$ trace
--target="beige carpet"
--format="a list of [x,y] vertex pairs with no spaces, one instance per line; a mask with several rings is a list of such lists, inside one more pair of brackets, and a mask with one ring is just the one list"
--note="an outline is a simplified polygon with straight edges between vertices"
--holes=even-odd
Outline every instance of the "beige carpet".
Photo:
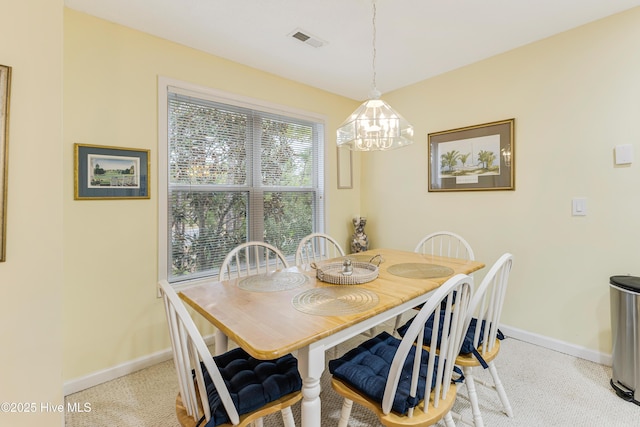
[[[624,401],[616,396],[609,385],[611,368],[508,338],[502,344],[501,353],[495,361],[516,417],[509,418],[501,412],[501,405],[497,395],[486,387],[478,386],[485,426],[529,427],[536,426],[640,426],[640,406]],[[66,427],[174,427],[178,426],[174,411],[174,402],[178,389],[172,360],[66,397],[67,403],[83,405],[89,403],[92,411],[80,413],[66,413]],[[322,395],[323,426],[336,426],[342,401],[330,388],[328,371],[322,379]],[[363,408],[354,403],[350,427],[380,426],[376,418]],[[453,408],[467,418],[471,415],[464,385]],[[265,427],[283,426],[282,421],[278,415],[265,418]],[[340,354],[363,340],[357,337],[339,347]],[[294,408],[296,425],[300,426],[298,403]],[[479,377],[491,382],[489,372],[480,372]],[[331,357],[334,351],[329,351],[326,357]]]

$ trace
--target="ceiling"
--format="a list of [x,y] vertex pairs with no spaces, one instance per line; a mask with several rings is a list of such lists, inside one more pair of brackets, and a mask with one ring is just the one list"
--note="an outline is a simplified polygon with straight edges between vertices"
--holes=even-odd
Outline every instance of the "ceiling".
[[[373,8],[371,0],[64,0],[67,7],[280,76],[356,100],[365,100],[370,94],[373,78]],[[640,5],[640,0],[376,0],[376,87],[382,94],[587,23]],[[312,38],[305,43],[291,36],[298,30]],[[321,47],[311,46],[323,42]]]

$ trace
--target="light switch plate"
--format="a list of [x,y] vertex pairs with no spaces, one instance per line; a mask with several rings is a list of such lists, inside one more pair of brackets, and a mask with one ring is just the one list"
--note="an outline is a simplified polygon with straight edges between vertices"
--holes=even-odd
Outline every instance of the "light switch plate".
[[573,198],[572,201],[572,215],[575,216],[586,216],[587,214],[587,203],[586,198]]
[[619,165],[622,164],[629,164],[633,162],[633,146],[630,144],[625,144],[621,145],[617,145],[615,148],[615,163]]

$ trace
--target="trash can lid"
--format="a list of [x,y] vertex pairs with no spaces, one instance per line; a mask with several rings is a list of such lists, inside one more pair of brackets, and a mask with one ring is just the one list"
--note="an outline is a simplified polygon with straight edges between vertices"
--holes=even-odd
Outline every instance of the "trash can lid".
[[623,275],[616,276],[610,276],[610,284],[614,285],[620,288],[630,291],[640,293],[640,277],[635,276]]

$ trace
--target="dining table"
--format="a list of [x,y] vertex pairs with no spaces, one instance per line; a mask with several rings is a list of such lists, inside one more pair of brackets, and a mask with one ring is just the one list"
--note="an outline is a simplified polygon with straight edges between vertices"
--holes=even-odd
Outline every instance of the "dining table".
[[[219,354],[227,350],[227,339],[231,339],[253,357],[266,360],[274,359],[295,351],[302,380],[301,422],[303,427],[321,427],[320,379],[325,367],[325,351],[425,302],[434,290],[455,274],[470,274],[485,267],[482,262],[429,255],[400,250],[382,248],[370,250],[313,264],[296,266],[273,272],[223,281],[209,280],[186,288],[179,292],[181,299],[216,327],[215,353]],[[351,265],[352,274],[341,278],[346,258]]]

